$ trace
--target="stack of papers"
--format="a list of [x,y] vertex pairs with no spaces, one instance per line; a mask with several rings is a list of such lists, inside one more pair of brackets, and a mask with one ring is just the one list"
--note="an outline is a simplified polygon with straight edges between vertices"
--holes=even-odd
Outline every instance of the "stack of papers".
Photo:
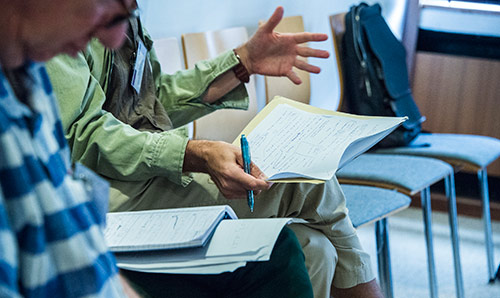
[[284,218],[274,219],[251,219],[225,220],[220,223],[209,243],[203,247],[165,251],[166,250],[155,251],[124,253],[115,254],[120,268],[138,271],[156,273],[197,274],[216,274],[224,272],[233,271],[251,261],[269,261],[275,242],[283,227],[290,219]]
[[269,261],[275,243],[284,225],[292,220],[288,218],[244,219],[229,219],[237,217],[229,206],[211,206],[209,207],[183,208],[174,209],[108,213],[107,218],[107,223],[105,235],[108,245],[115,254],[119,267],[128,270],[157,273],[194,274],[216,274],[224,272],[233,271],[251,261]]

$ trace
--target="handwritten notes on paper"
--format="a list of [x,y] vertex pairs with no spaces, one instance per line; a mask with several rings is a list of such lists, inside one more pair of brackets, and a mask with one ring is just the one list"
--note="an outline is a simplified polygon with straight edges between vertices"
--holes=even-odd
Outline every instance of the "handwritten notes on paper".
[[321,114],[311,112],[298,108],[296,102],[292,105],[288,104],[290,100],[279,98],[281,102],[276,104],[268,114],[254,127],[247,134],[247,138],[250,145],[252,160],[271,180],[278,179],[303,177],[312,179],[329,180],[344,161],[342,157],[346,154],[351,159],[367,150],[403,122],[406,118],[388,117],[364,117],[332,112]]
[[226,213],[230,213],[232,218],[237,218],[232,210],[225,206],[213,206],[211,207],[189,208],[181,208],[165,210],[156,210],[114,213],[108,214],[105,235],[108,245],[112,251],[132,251],[175,248],[195,246],[201,246],[211,234],[216,225],[222,220]]

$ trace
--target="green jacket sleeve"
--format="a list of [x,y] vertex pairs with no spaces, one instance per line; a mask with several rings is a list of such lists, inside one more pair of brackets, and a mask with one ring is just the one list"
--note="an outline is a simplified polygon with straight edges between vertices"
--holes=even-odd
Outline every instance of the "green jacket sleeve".
[[105,101],[105,94],[99,82],[91,72],[94,67],[102,67],[92,60],[87,61],[82,53],[76,58],[65,56],[58,56],[46,64],[57,98],[67,139],[71,148],[72,160],[76,160],[81,162],[105,177],[128,181],[136,181],[148,179],[157,176],[163,176],[176,183],[187,184],[190,180],[189,176],[182,175],[182,167],[185,149],[188,139],[182,130],[173,130],[161,133],[154,133],[139,131],[119,121],[110,113],[102,109]]
[[154,49],[150,50],[150,59],[157,88],[157,96],[165,108],[174,126],[179,127],[199,118],[216,110],[225,108],[240,109],[248,109],[248,95],[244,84],[239,85],[216,102],[212,104],[204,103],[201,99],[208,87],[217,77],[226,72],[239,63],[232,50],[226,51],[214,59],[201,61],[196,64],[194,69],[180,71],[172,75],[166,74],[161,72],[161,68]]

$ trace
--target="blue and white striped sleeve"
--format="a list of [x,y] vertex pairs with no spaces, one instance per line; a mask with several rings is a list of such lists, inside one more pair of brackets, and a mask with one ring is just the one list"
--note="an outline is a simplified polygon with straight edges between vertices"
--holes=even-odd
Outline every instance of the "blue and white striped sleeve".
[[18,248],[16,239],[10,225],[6,209],[5,208],[5,201],[2,190],[0,187],[0,246],[1,244],[0,253],[0,297],[22,297],[19,293],[17,278],[18,258]]

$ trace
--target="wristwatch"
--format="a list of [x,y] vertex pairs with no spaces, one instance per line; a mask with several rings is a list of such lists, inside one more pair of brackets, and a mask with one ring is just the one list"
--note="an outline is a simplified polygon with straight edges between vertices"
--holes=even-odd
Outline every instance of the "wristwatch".
[[248,83],[249,81],[250,75],[247,69],[243,64],[240,57],[233,48],[233,51],[235,55],[239,62],[237,65],[232,68],[233,71],[235,75],[240,81],[244,83]]

